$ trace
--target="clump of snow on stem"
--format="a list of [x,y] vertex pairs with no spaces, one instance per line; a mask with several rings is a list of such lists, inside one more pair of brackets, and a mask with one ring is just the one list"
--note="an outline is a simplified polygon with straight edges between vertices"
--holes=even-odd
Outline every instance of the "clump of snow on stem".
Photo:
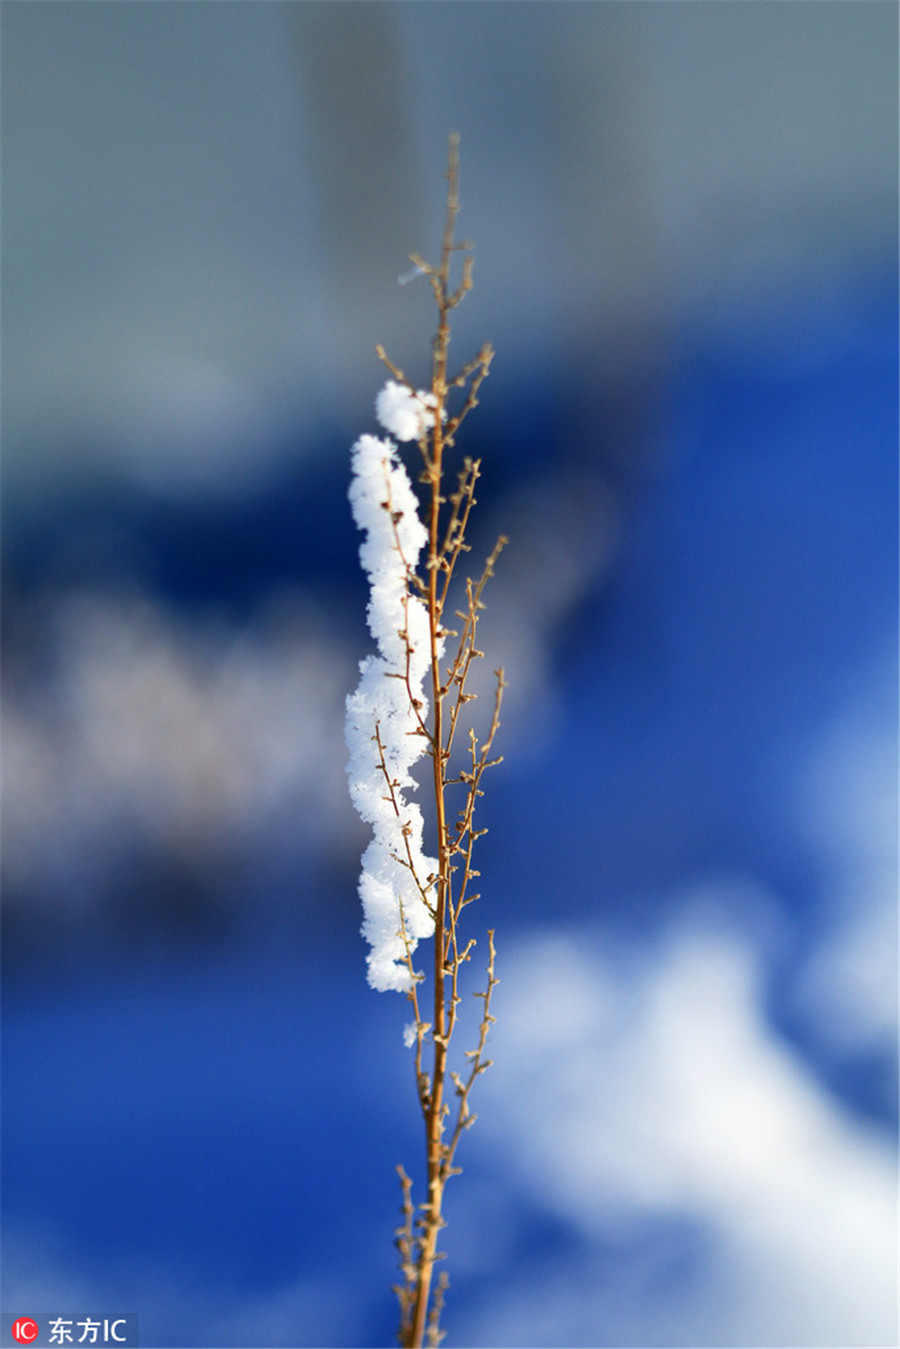
[[360,816],[373,826],[373,837],[363,856],[359,890],[364,912],[363,932],[371,947],[368,959],[368,981],[375,989],[407,991],[412,983],[406,957],[420,938],[431,935],[435,924],[427,903],[434,903],[428,879],[437,873],[438,861],[423,854],[423,813],[403,795],[417,785],[409,771],[429,743],[422,732],[428,708],[422,685],[431,663],[428,615],[424,601],[411,591],[411,578],[428,538],[407,473],[392,442],[364,434],[353,447],[350,498],[355,523],[366,533],[359,557],[372,585],[366,619],[379,651],[360,662],[361,684],[347,699],[346,733],[350,795]]
[[383,428],[402,442],[421,439],[427,430],[434,425],[434,409],[437,401],[433,394],[420,391],[414,393],[406,387],[394,381],[388,381],[376,398],[376,415]]

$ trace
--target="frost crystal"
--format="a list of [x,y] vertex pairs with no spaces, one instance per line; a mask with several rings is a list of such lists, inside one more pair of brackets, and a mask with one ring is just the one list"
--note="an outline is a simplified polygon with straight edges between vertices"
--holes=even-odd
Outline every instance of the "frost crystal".
[[394,381],[388,381],[376,398],[376,416],[382,427],[401,442],[420,439],[434,423],[434,408],[436,400],[433,394],[420,391],[414,394],[404,386]]
[[428,712],[422,684],[431,664],[428,613],[422,600],[410,592],[410,579],[427,538],[410,482],[394,443],[364,434],[353,447],[350,499],[355,522],[365,534],[359,557],[372,586],[366,619],[379,651],[360,662],[361,683],[346,703],[346,737],[350,796],[360,816],[373,826],[373,837],[363,856],[359,890],[364,912],[363,932],[370,945],[367,979],[376,990],[408,991],[411,981],[405,953],[434,930],[434,921],[422,897],[439,865],[423,853],[423,818],[418,805],[406,802],[404,794],[417,786],[409,770],[428,746],[419,724]]

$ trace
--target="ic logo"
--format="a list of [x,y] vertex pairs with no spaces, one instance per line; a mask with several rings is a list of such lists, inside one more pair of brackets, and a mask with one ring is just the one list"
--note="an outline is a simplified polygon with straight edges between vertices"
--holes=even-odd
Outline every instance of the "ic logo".
[[11,1332],[16,1341],[22,1344],[30,1344],[39,1336],[39,1326],[31,1317],[20,1317],[12,1325]]

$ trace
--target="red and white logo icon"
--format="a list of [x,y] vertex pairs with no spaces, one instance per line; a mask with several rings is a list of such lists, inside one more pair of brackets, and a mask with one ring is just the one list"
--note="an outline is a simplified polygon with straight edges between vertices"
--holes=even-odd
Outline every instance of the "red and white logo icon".
[[16,1341],[22,1344],[30,1344],[39,1336],[39,1326],[31,1317],[20,1317],[12,1325],[11,1332]]

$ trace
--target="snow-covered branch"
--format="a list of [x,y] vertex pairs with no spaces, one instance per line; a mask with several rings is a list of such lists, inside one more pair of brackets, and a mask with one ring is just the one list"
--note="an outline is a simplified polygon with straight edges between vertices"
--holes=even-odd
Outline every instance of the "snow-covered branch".
[[[417,785],[409,770],[429,746],[424,721],[428,710],[423,684],[431,664],[428,613],[422,598],[412,592],[415,569],[428,537],[409,478],[392,441],[363,434],[352,449],[353,476],[349,494],[355,522],[365,534],[359,556],[371,587],[366,619],[379,651],[360,662],[361,684],[347,699],[346,734],[350,795],[360,816],[373,827],[373,838],[363,856],[359,890],[364,912],[364,934],[371,947],[368,962],[370,984],[377,990],[409,991],[411,981],[407,953],[434,930],[434,904],[427,902],[429,879],[437,874],[438,862],[423,852],[423,818],[420,808],[404,796]],[[376,400],[379,420],[399,438],[410,439],[422,434],[429,415],[424,402],[390,381]]]

